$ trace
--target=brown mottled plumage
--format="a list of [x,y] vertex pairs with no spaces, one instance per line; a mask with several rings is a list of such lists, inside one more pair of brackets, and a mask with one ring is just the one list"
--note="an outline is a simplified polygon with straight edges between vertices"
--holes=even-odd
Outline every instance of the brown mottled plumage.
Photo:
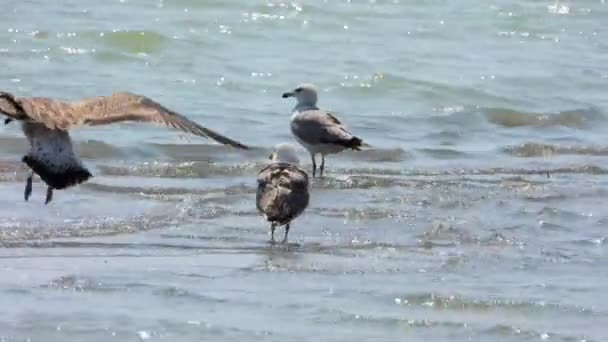
[[299,162],[292,146],[287,144],[279,144],[272,156],[273,162],[260,171],[257,180],[258,185],[256,195],[256,206],[260,213],[262,213],[267,221],[271,223],[271,241],[274,241],[274,233],[276,226],[285,225],[285,233],[283,242],[287,241],[291,221],[303,213],[309,202],[309,182],[308,175],[301,169],[297,165]]
[[[52,199],[52,189],[62,189],[79,184],[93,176],[82,164],[78,156],[74,153],[68,131],[73,128],[85,125],[100,125],[126,121],[147,122],[177,129],[199,136],[210,138],[220,143],[247,150],[247,146],[206,128],[144,96],[126,92],[117,93],[107,96],[92,97],[70,102],[46,98],[21,98],[5,92],[0,92],[0,113],[6,115],[5,125],[14,120],[22,122],[24,132],[30,144],[30,152],[22,159],[49,187],[47,194],[47,203]],[[25,199],[27,200],[31,192],[32,173],[26,182]]]

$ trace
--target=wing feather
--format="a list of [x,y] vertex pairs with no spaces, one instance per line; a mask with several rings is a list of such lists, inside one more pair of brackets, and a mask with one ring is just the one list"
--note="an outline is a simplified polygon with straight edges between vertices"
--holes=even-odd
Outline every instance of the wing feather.
[[272,163],[260,171],[258,178],[258,186],[256,196],[256,205],[259,211],[265,215],[267,220],[285,224],[301,214],[307,208],[309,201],[308,177],[305,172],[295,165],[286,163]]
[[99,125],[124,121],[136,121],[147,122],[174,128],[203,137],[208,137],[224,144],[239,148],[247,148],[246,146],[212,130],[204,127],[182,115],[175,112],[148,98],[140,95],[129,93],[117,93],[110,96],[85,99],[75,103],[75,107],[79,108],[85,115],[85,119],[84,124],[93,125]]
[[348,141],[354,137],[336,117],[322,110],[309,110],[298,114],[292,121],[291,126],[292,132],[301,140],[312,145],[324,143],[335,143],[343,141]]
[[79,126],[88,125],[95,126],[127,121],[144,122],[177,129],[185,132],[215,140],[220,143],[244,149],[248,147],[219,133],[204,127],[182,115],[171,110],[144,96],[126,92],[122,92],[106,96],[91,97],[72,102],[68,102],[46,98],[18,98],[17,102],[30,121],[42,123],[50,129],[68,130]]

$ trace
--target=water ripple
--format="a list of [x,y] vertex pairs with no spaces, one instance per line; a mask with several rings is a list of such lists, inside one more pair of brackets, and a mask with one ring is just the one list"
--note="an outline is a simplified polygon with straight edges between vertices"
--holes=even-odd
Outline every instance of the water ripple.
[[582,109],[563,111],[556,113],[543,113],[525,112],[504,108],[487,108],[482,110],[488,121],[497,125],[510,128],[530,126],[533,127],[541,127],[562,126],[582,129],[592,127],[593,124],[606,122],[606,117],[597,109]]

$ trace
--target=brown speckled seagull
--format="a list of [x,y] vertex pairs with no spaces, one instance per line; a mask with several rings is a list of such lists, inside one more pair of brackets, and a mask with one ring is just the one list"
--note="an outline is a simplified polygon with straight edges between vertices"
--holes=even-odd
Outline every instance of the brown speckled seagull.
[[94,126],[126,121],[146,122],[173,128],[199,136],[210,138],[220,143],[247,150],[247,146],[206,128],[144,96],[126,92],[115,93],[111,95],[85,98],[77,101],[68,102],[47,98],[33,98],[17,97],[7,92],[0,92],[0,113],[8,117],[3,121],[7,124],[14,120],[21,121],[23,131],[29,142],[30,148],[28,154],[23,157],[22,161],[27,164],[32,171],[27,178],[24,196],[27,202],[32,190],[32,180],[34,172],[48,185],[45,204],[48,204],[52,199],[54,189],[65,189],[87,181],[92,175],[74,151],[68,130],[85,125]]
[[309,182],[308,175],[299,166],[299,161],[295,149],[292,145],[283,143],[276,146],[274,151],[270,158],[272,162],[260,171],[257,180],[258,185],[256,193],[256,206],[258,210],[271,225],[271,242],[274,243],[274,233],[277,226],[285,225],[283,243],[287,242],[291,221],[298,217],[307,207],[309,203]]

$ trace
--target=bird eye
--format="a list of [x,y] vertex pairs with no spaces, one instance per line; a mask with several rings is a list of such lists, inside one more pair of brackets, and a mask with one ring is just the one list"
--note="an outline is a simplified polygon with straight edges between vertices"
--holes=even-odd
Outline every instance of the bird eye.
[[300,92],[304,89],[300,88],[297,88],[296,87],[295,92]]
[[271,154],[269,157],[270,161],[271,160],[273,159],[273,155],[275,154]]

